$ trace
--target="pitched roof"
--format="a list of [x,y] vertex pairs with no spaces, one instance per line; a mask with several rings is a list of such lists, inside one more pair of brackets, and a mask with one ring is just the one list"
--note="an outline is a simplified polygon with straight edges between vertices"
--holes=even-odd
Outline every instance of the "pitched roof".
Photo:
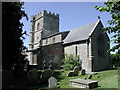
[[90,35],[91,35],[95,28],[98,24],[100,21],[99,19],[98,21],[90,24],[88,24],[84,26],[71,30],[70,31],[66,38],[62,41],[65,42],[62,44],[66,44],[78,41],[80,41],[88,39]]

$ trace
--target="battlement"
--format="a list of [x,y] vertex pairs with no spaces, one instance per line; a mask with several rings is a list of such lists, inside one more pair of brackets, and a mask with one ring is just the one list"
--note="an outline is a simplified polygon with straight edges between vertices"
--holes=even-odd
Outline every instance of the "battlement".
[[48,12],[45,10],[41,11],[43,12],[38,13],[38,14],[31,17],[31,21],[36,20],[40,18],[45,16],[49,16],[53,18],[59,19],[59,14],[51,13],[53,12]]

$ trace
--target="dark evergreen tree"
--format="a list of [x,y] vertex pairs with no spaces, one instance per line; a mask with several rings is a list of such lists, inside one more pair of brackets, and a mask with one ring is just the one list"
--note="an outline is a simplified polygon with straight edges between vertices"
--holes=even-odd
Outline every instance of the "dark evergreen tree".
[[24,39],[23,35],[27,33],[25,32],[23,32],[22,27],[23,27],[23,23],[21,22],[20,21],[22,17],[26,17],[24,18],[28,19],[27,15],[23,9],[23,7],[24,3],[22,2],[3,2],[2,5],[2,68],[5,69],[11,69],[11,68],[15,63],[16,65],[24,61],[24,57],[21,53],[22,51],[26,49],[26,48],[23,44],[23,39]]

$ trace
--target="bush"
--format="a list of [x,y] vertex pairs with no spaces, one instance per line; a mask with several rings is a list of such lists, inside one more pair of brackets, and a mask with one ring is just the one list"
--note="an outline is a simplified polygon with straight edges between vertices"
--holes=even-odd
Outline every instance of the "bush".
[[63,60],[62,59],[62,63],[63,63],[61,67],[65,70],[72,70],[75,66],[79,65],[79,56],[73,55],[72,54],[70,55],[65,54],[65,56]]

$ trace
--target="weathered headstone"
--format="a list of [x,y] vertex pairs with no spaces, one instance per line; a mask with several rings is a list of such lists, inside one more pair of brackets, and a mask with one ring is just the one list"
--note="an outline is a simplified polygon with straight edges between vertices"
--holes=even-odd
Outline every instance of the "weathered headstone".
[[70,77],[74,76],[74,73],[75,72],[71,71],[67,73],[69,74],[66,76]]
[[97,78],[100,78],[100,76],[97,76]]
[[50,70],[47,70],[43,71],[40,77],[40,83],[43,84],[47,84],[48,80],[52,75],[52,71]]
[[28,72],[28,77],[31,83],[39,82],[38,81],[39,77],[39,73],[38,72],[35,68],[31,70]]
[[52,77],[50,77],[48,81],[49,85],[49,88],[57,88],[57,82],[56,78]]
[[85,75],[86,73],[85,69],[82,69],[81,71],[81,75]]
[[89,74],[88,79],[91,79],[92,77],[92,75],[90,75]]
[[79,66],[75,66],[73,71],[71,71],[68,73],[68,77],[77,76],[78,76],[79,70],[80,69]]
[[73,72],[74,72],[74,76],[78,76],[79,70],[80,69],[79,66],[75,66]]

